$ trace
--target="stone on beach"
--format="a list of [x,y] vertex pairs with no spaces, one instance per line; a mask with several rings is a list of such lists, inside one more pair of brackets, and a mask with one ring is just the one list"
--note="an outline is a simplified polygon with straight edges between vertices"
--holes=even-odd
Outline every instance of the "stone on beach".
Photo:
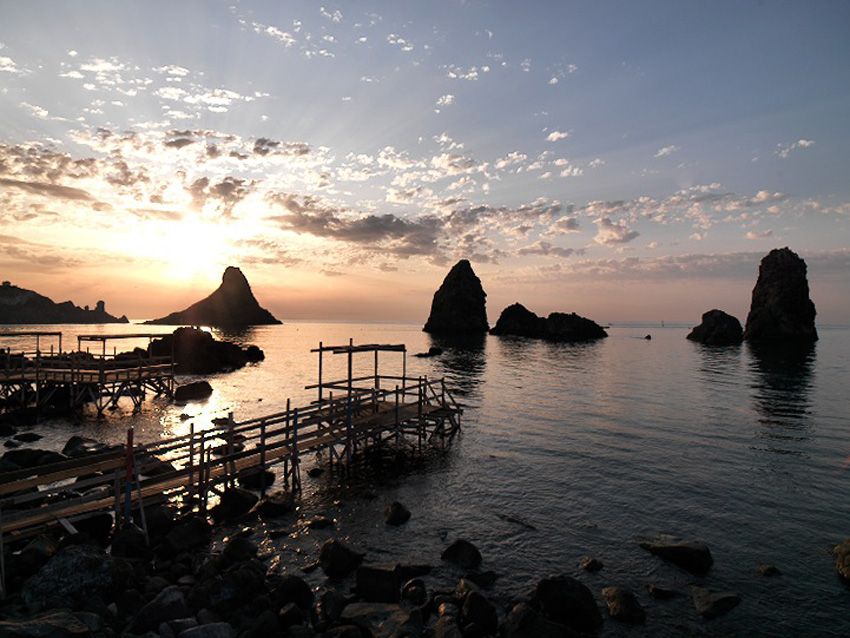
[[694,574],[705,574],[711,567],[714,561],[707,545],[699,541],[690,541],[667,535],[662,534],[653,539],[641,541],[640,546],[651,553],[680,567]]
[[400,599],[402,580],[399,565],[362,565],[357,568],[356,575],[356,589],[358,597],[367,602],[398,603]]
[[718,346],[737,345],[743,341],[743,330],[739,320],[735,317],[717,309],[713,309],[704,313],[700,324],[692,329],[686,338],[693,341],[707,345]]
[[251,491],[236,487],[232,487],[225,490],[220,497],[219,503],[213,507],[210,513],[215,521],[218,522],[232,519],[247,514],[257,504],[259,497]]
[[319,563],[324,573],[331,579],[338,579],[343,578],[356,569],[361,563],[363,559],[363,555],[354,551],[337,539],[330,539],[323,544],[319,556]]
[[587,587],[574,578],[564,575],[542,579],[538,584],[532,599],[532,604],[537,606],[546,618],[578,632],[595,633],[602,624],[602,618],[593,595]]

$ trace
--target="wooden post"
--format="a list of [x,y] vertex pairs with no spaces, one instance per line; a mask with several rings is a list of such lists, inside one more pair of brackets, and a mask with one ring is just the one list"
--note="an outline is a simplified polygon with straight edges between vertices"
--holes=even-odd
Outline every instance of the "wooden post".
[[295,408],[293,418],[293,437],[292,451],[293,492],[301,490],[300,479],[300,471],[299,467],[300,461],[298,457],[298,408]]
[[232,459],[233,452],[234,432],[234,425],[233,412],[228,412],[228,419],[227,452],[227,459],[226,463],[227,469],[227,477],[225,481],[225,485],[229,485],[231,488],[235,487],[235,464]]
[[400,397],[399,392],[399,387],[400,386],[396,385],[395,390],[395,421],[396,441],[397,445],[400,437],[400,424],[399,401]]
[[376,349],[374,353],[374,387],[379,390],[380,387],[379,372],[379,351]]
[[2,506],[0,506],[0,600],[6,600],[5,572],[5,550],[3,538],[2,515]]
[[418,378],[417,415],[417,427],[419,451],[422,452],[422,442],[424,434],[423,411],[423,402],[424,388],[421,374]]
[[406,346],[403,352],[403,359],[402,382],[402,388],[406,390],[406,374],[407,370],[406,351]]
[[442,407],[446,409],[446,394],[445,379],[441,377],[440,383],[441,381],[441,397]]
[[319,342],[318,363],[318,400],[321,404],[323,393],[322,383],[323,365],[323,342],[321,341]]
[[261,478],[261,496],[264,497],[266,490],[265,480],[266,464],[266,423],[264,419],[260,423],[260,456]]
[[133,453],[134,439],[134,429],[131,425],[127,431],[126,453],[125,460],[126,473],[125,478],[125,513],[124,524],[131,522],[132,518],[131,513],[132,498],[131,494],[133,479],[133,463],[134,457]]
[[190,432],[189,433],[189,467],[187,491],[191,503],[194,477],[194,435],[195,437],[194,421],[191,421],[189,425]]
[[206,431],[202,431],[201,435],[199,451],[198,474],[198,485],[197,492],[199,504],[199,508],[203,513],[205,510],[205,506],[203,493],[204,475],[205,443]]
[[289,458],[284,458],[284,488],[289,489],[289,482],[292,452],[291,447],[290,422],[290,399],[287,399],[286,406],[286,412],[284,430],[284,434],[285,442],[290,443],[290,451]]
[[352,430],[352,412],[353,408],[352,404],[353,374],[353,353],[351,349],[353,346],[353,338],[350,338],[347,365],[348,369],[347,400],[346,429],[346,462],[350,468],[351,462],[353,441]]

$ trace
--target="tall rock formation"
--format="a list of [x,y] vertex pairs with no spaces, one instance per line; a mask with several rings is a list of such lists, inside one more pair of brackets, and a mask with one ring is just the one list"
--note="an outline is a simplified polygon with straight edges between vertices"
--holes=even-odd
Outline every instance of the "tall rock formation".
[[232,266],[225,269],[220,287],[209,296],[181,311],[172,313],[164,317],[145,322],[149,324],[168,325],[203,325],[236,327],[240,326],[281,324],[270,312],[260,306],[252,292],[249,283],[240,269]]
[[506,335],[546,339],[551,341],[570,342],[585,341],[608,337],[604,329],[593,321],[573,313],[568,314],[557,312],[552,313],[546,318],[540,317],[526,308],[521,304],[515,303],[503,310],[496,324],[490,333],[494,335]]
[[106,312],[104,301],[98,301],[94,310],[90,310],[88,306],[84,308],[77,307],[70,301],[55,303],[49,298],[27,289],[23,289],[5,280],[0,287],[0,324],[87,324],[110,323],[128,323],[127,316],[116,317]]
[[451,335],[474,334],[486,333],[489,327],[486,312],[486,294],[483,289],[480,280],[473,271],[469,261],[464,259],[455,264],[445,278],[441,286],[434,294],[430,315],[423,329],[426,333]]
[[816,309],[809,296],[806,263],[796,254],[787,247],[780,249],[775,249],[762,259],[757,282],[753,290],[751,307],[746,323],[744,338],[751,342],[810,342],[818,339],[815,323]]
[[722,346],[740,344],[743,340],[743,330],[739,320],[735,317],[717,309],[713,309],[703,314],[701,324],[693,328],[691,332],[687,335],[687,339],[708,345],[717,346]]

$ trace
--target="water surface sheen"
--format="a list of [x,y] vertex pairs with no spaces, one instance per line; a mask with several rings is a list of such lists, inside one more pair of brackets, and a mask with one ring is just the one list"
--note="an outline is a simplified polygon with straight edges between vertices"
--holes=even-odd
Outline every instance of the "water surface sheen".
[[[449,452],[400,477],[379,479],[378,498],[366,499],[366,491],[335,489],[333,478],[305,479],[304,511],[323,511],[339,518],[339,532],[377,561],[412,559],[437,564],[446,541],[461,536],[476,542],[485,557],[485,567],[503,574],[492,594],[502,605],[523,594],[541,575],[563,572],[576,575],[595,592],[612,583],[632,588],[648,609],[647,626],[631,630],[606,619],[603,635],[850,635],[850,591],[836,579],[830,548],[850,533],[850,502],[847,498],[849,440],[847,407],[850,329],[820,328],[821,339],[812,350],[761,352],[746,346],[716,349],[687,342],[684,327],[652,328],[652,341],[643,340],[647,327],[612,327],[609,338],[593,344],[561,345],[522,339],[488,337],[455,345],[434,341],[415,325],[292,323],[223,335],[265,349],[267,361],[233,373],[210,377],[216,392],[207,403],[178,406],[148,401],[142,415],[114,414],[102,422],[53,422],[45,445],[61,447],[71,431],[119,441],[131,422],[142,440],[184,432],[189,425],[178,417],[184,410],[200,428],[231,409],[241,419],[282,409],[288,396],[297,404],[314,397],[302,387],[315,379],[316,356],[308,351],[319,342],[404,342],[414,353],[435,344],[447,346],[444,356],[432,359],[408,358],[408,373],[444,377],[466,407],[463,435]],[[634,539],[661,531],[702,539],[710,545],[716,563],[707,578],[697,578],[662,563],[639,548]],[[656,604],[644,592],[648,581],[679,587],[694,583],[742,593],[742,604],[724,618],[709,622],[698,619],[687,597]],[[329,532],[310,532],[272,548],[304,565]],[[394,498],[408,504],[414,517],[403,529],[385,529],[380,511]],[[597,556],[606,566],[597,575],[580,573],[576,564],[583,555]],[[66,327],[65,332],[138,331],[138,326]],[[764,579],[755,572],[759,563],[775,563],[783,575]],[[326,374],[343,377],[346,363],[339,356],[326,366]],[[386,373],[399,374],[401,358],[386,355]],[[434,575],[447,583],[455,576],[443,566]],[[504,520],[503,514],[524,520],[537,531]],[[363,372],[371,370],[371,355],[363,357]]]

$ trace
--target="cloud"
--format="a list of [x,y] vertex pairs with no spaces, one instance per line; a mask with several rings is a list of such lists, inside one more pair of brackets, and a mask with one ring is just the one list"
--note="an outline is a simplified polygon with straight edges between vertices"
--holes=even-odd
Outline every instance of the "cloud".
[[533,244],[519,249],[518,254],[523,256],[530,255],[542,255],[547,256],[551,255],[565,258],[582,252],[575,249],[555,246],[548,242],[543,240],[539,240]]
[[547,230],[547,234],[557,235],[562,234],[580,232],[580,225],[576,217],[561,217],[551,224]]
[[327,10],[324,6],[320,6],[320,11],[321,15],[335,23],[341,23],[343,19],[343,14],[338,10],[332,10],[334,11]]
[[55,184],[40,182],[33,182],[4,178],[0,178],[0,185],[17,188],[33,194],[44,196],[70,200],[83,201],[96,201],[87,191],[81,189]]
[[451,79],[455,79],[471,81],[477,81],[481,75],[489,72],[491,68],[487,65],[465,67],[451,64],[443,67],[447,73],[447,77]]
[[390,45],[398,46],[401,50],[405,52],[409,52],[414,50],[414,45],[403,38],[397,34],[392,33],[387,36],[386,40]]
[[546,139],[550,142],[556,142],[565,139],[569,137],[569,133],[556,130],[549,133]]
[[679,151],[679,147],[675,145],[669,145],[661,148],[655,153],[654,158],[660,158],[669,156]]
[[42,107],[25,102],[21,102],[20,105],[23,108],[27,110],[35,117],[42,119],[46,119],[49,113],[48,110]]
[[455,96],[451,94],[446,94],[437,99],[436,105],[439,107],[447,106],[451,105],[455,103]]
[[790,144],[784,145],[781,144],[777,145],[777,149],[776,154],[783,159],[787,159],[794,150],[810,148],[815,145],[815,141],[807,139],[800,139]]
[[765,230],[763,231],[750,231],[746,233],[745,237],[749,240],[756,240],[769,238],[773,236],[773,230]]
[[593,240],[600,245],[614,245],[627,243],[633,240],[639,236],[638,232],[629,229],[624,222],[613,222],[609,217],[604,217],[593,221],[597,226],[597,233]]

